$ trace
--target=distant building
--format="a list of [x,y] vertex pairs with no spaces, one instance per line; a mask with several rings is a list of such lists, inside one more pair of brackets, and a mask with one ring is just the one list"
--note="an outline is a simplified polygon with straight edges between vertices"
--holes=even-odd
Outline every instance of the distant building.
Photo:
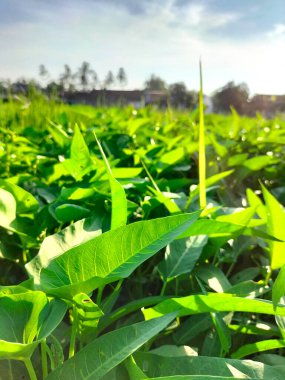
[[278,113],[284,113],[285,111],[285,95],[264,95],[258,94],[253,96],[248,105],[248,114],[252,116],[253,116],[258,112],[267,117],[272,117]]
[[102,90],[94,90],[86,92],[81,91],[71,92],[65,92],[62,97],[62,100],[70,104],[85,104],[95,106],[109,106],[113,105],[122,106],[131,105],[137,108],[143,107],[145,105],[152,104],[156,104],[160,106],[167,106],[167,93],[162,91],[134,90],[108,90],[104,89]]
[[213,102],[212,97],[205,95],[204,94],[203,100],[205,108],[205,113],[208,114],[213,113],[214,111]]

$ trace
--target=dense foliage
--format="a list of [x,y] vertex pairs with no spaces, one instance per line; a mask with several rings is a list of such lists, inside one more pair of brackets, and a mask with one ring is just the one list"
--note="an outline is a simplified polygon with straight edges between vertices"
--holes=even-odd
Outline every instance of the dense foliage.
[[0,379],[195,379],[283,379],[285,374],[285,310],[283,297],[285,290],[284,248],[285,214],[281,205],[285,200],[285,121],[281,119],[241,118],[233,111],[231,116],[205,115],[207,209],[201,210],[199,205],[198,111],[178,113],[171,110],[98,108],[57,104],[35,96],[32,101],[20,99],[0,105],[0,170],[1,174],[0,203]]

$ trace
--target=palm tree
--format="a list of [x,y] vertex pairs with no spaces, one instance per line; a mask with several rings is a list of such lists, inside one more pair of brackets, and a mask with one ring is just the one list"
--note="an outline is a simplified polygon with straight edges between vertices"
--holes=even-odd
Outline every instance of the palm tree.
[[91,73],[92,89],[96,89],[97,85],[98,86],[100,82],[99,83],[99,78],[97,74],[93,69]]
[[114,76],[112,72],[113,71],[109,71],[107,74],[107,75],[104,82],[105,88],[111,87],[114,84],[115,80]]
[[40,64],[39,69],[39,76],[42,78],[43,82],[48,82],[49,78],[49,73],[44,64]]
[[117,79],[118,81],[122,87],[126,85],[127,83],[127,78],[126,73],[123,67],[122,67],[118,69]]
[[72,71],[69,65],[67,64],[65,64],[64,67],[64,71],[61,75],[60,78],[60,82],[64,89],[66,89],[70,90],[72,88],[73,82],[72,84],[73,76]]
[[81,66],[78,71],[78,76],[83,90],[86,91],[88,88],[90,76],[91,75],[93,71],[91,68],[90,63],[89,63],[85,61],[83,62],[82,62]]

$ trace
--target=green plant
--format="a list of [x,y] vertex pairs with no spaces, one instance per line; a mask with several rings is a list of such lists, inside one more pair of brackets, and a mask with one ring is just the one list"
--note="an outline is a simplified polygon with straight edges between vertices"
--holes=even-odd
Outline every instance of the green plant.
[[241,118],[234,111],[231,116],[203,115],[202,71],[201,76],[200,109],[192,113],[172,111],[162,112],[148,108],[139,110],[62,105],[40,99],[14,101],[0,106],[0,170],[2,178],[0,182],[0,280],[0,379],[27,377],[34,379],[203,379],[218,378],[283,379],[285,366],[284,357],[284,259],[283,255],[284,189],[284,122],[281,118],[272,120]]

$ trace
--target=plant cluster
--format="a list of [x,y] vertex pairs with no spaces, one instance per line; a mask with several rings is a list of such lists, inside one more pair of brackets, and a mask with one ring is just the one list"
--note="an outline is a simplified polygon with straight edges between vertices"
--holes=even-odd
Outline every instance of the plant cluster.
[[0,105],[0,227],[0,379],[119,379],[269,379],[282,380],[285,374],[285,309],[283,296],[285,292],[284,248],[285,214],[282,205],[285,199],[284,175],[285,157],[285,121],[280,119],[243,118],[234,112],[230,116],[206,115],[203,123],[202,108],[191,113],[167,111],[163,112],[148,108],[138,110],[65,105],[49,102],[39,97],[31,101],[23,98]]

